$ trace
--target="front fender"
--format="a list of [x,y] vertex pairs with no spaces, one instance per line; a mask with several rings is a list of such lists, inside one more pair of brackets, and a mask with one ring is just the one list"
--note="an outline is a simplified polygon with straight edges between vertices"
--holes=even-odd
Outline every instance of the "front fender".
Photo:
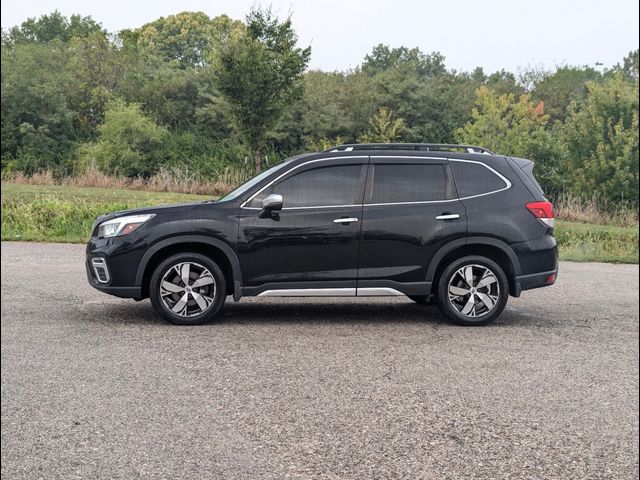
[[219,239],[203,235],[178,235],[158,241],[148,248],[141,260],[136,273],[136,284],[141,286],[149,262],[155,253],[167,247],[184,243],[195,243],[204,244],[219,249],[227,258],[231,266],[234,283],[234,299],[237,300],[240,298],[243,284],[240,263],[236,254],[230,245]]

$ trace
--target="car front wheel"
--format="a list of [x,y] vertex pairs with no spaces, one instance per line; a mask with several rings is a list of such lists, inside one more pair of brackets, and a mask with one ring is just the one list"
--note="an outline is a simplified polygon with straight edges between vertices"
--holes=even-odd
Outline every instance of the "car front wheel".
[[196,253],[182,253],[171,256],[158,265],[152,274],[149,291],[151,300],[154,307],[165,319],[174,324],[181,325],[196,325],[205,323],[214,318],[223,305],[226,297],[226,284],[224,276],[217,264],[206,256]]
[[497,318],[505,308],[508,298],[508,281],[506,275],[500,266],[491,259],[480,256],[468,256],[456,260],[447,266],[440,277],[438,288],[438,304],[440,309],[449,319],[458,324],[471,326],[488,324]]

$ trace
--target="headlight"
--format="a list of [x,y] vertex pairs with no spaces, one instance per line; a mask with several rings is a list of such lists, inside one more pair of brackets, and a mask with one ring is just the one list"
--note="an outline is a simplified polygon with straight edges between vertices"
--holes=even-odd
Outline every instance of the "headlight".
[[132,232],[148,220],[155,216],[154,214],[147,214],[143,215],[138,215],[126,216],[112,219],[104,222],[99,225],[98,232],[98,237],[109,237],[127,235]]

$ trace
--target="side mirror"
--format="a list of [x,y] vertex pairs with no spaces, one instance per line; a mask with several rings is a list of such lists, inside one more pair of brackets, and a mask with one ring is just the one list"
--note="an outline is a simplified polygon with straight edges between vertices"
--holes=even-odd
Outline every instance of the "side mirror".
[[262,209],[268,211],[277,211],[282,209],[283,205],[283,199],[282,195],[276,194],[270,194],[262,200]]
[[262,209],[259,215],[260,218],[270,218],[274,220],[279,220],[279,215],[277,212],[282,209],[283,205],[283,199],[282,195],[276,194],[270,194],[262,200]]

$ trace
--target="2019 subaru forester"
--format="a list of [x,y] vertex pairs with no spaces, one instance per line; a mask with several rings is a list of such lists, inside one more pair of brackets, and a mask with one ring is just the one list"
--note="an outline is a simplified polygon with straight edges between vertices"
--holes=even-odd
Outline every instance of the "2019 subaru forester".
[[97,219],[87,249],[86,269],[90,284],[104,293],[137,299],[149,298],[162,317],[175,324],[201,324],[215,317],[230,294],[236,301],[245,296],[361,296],[404,295],[421,304],[435,298],[444,315],[460,325],[485,325],[502,313],[509,295],[519,296],[521,291],[554,284],[558,269],[553,210],[534,177],[532,161],[496,155],[483,148],[458,145],[410,144],[360,144],[339,146],[324,152],[297,155],[266,171],[216,201],[138,209],[104,215]]

